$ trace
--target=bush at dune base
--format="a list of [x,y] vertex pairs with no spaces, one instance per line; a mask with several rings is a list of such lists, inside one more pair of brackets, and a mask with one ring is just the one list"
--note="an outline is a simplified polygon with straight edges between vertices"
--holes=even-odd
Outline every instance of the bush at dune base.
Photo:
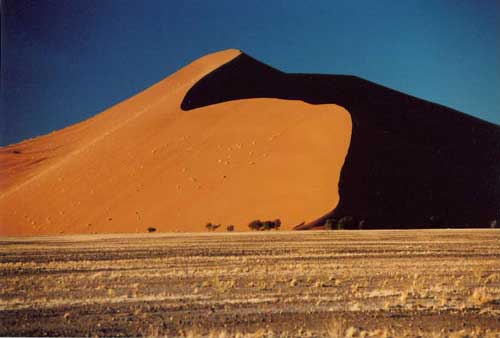
[[344,216],[339,219],[333,218],[331,218],[327,219],[324,224],[324,228],[327,230],[333,230],[354,229],[363,229],[363,228],[365,224],[365,220],[361,220],[358,222],[354,217],[350,216]]
[[249,223],[248,227],[252,230],[269,230],[274,229],[279,230],[281,223],[280,219],[277,219],[273,221],[265,221],[255,220]]
[[205,227],[210,231],[214,231],[222,225],[220,224],[215,224],[208,222],[210,223],[207,223]]

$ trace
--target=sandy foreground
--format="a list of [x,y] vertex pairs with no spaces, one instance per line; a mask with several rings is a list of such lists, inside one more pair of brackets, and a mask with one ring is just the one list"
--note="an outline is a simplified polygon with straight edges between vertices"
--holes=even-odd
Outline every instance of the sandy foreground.
[[347,231],[220,233],[55,236],[51,237],[13,237],[0,239],[0,335],[98,336],[232,336],[405,337],[500,337],[500,232],[496,230],[390,230],[386,231]]
[[206,222],[236,226],[236,232],[247,228],[247,223],[257,219],[268,220],[281,219],[283,229],[290,229],[303,222],[311,221],[334,209],[339,201],[338,184],[341,169],[349,147],[352,126],[350,115],[344,108],[333,104],[313,105],[301,101],[262,98],[232,101],[184,112],[180,106],[186,93],[199,79],[240,54],[238,50],[228,50],[203,57],[141,93],[90,119],[56,132],[0,149],[0,235],[8,236],[23,235],[103,233],[144,233],[150,226],[162,231],[204,231]]

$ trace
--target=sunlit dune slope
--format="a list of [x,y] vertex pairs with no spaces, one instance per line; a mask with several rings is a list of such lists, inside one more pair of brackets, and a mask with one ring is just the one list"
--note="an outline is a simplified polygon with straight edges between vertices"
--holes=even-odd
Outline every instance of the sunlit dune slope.
[[228,50],[208,55],[199,59],[139,94],[118,104],[103,112],[89,119],[50,134],[31,139],[12,145],[0,148],[0,196],[22,184],[49,168],[58,163],[69,154],[73,152],[91,148],[93,144],[99,141],[123,126],[130,123],[135,123],[136,119],[148,111],[156,110],[174,98],[180,97],[193,85],[204,76],[240,54],[239,50]]
[[180,105],[188,89],[203,76],[239,55],[239,51],[229,50],[204,57],[136,96],[88,120],[57,132],[0,149],[1,176],[0,208],[1,212],[0,235],[17,235],[71,233],[145,232],[149,226],[162,231],[204,231],[206,222],[234,224],[237,230],[247,230],[247,224],[254,219],[282,219],[283,227],[289,229],[300,223],[313,220],[332,210],[339,203],[338,178],[348,150],[351,133],[351,118],[347,110],[333,104],[311,105],[301,101],[261,98],[231,101],[188,111],[181,110]]

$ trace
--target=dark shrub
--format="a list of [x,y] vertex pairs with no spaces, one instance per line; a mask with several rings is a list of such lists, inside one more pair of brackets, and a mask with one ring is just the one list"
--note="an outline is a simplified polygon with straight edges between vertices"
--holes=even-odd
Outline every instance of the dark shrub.
[[274,228],[274,223],[271,221],[264,221],[262,224],[260,231],[261,230],[269,230]]
[[365,220],[360,220],[358,224],[358,229],[361,230],[364,228],[365,224]]
[[210,231],[214,231],[222,225],[218,224],[214,224],[210,222],[208,223],[207,223],[205,227]]
[[259,220],[253,220],[255,221],[250,222],[248,226],[250,229],[255,230],[259,230],[262,226],[262,222]]
[[230,232],[234,231],[235,228],[234,225],[228,225],[226,229],[226,230]]
[[263,222],[259,220],[252,221],[248,226],[250,229],[255,230],[264,230],[279,229],[281,225],[281,223],[280,219],[277,219],[273,221],[265,221]]
[[327,219],[325,223],[325,225],[324,225],[326,230],[333,230],[335,227],[336,220],[334,219]]
[[353,217],[351,216],[344,216],[338,221],[337,225],[337,229],[340,230],[347,228],[354,228],[355,226],[355,222]]
[[150,234],[151,233],[156,232],[157,229],[153,227],[148,227],[147,230]]
[[274,228],[278,230],[279,230],[279,229],[281,225],[281,220],[279,219],[275,219],[273,223],[274,223]]

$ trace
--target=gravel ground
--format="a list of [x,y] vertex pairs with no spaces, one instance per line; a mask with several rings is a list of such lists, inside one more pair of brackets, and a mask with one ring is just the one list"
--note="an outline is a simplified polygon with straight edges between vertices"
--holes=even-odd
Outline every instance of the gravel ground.
[[500,337],[500,230],[425,230],[272,232],[117,235],[0,238],[0,336],[234,336],[263,337],[267,336],[360,337]]

